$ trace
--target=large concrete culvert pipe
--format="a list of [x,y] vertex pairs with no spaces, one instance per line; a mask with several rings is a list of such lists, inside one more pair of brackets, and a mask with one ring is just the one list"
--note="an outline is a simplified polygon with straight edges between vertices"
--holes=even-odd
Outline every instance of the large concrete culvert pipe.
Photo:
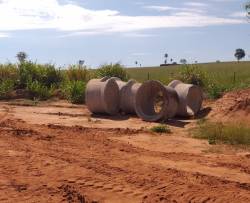
[[135,96],[135,110],[137,115],[144,120],[147,121],[153,122],[158,121],[165,118],[166,117],[169,103],[167,92],[164,86],[160,82],[156,81],[148,81],[144,83],[139,87]]
[[93,113],[105,113],[110,115],[114,115],[118,113],[119,111],[119,103],[120,99],[119,92],[119,88],[114,78],[105,77],[101,79],[94,79],[89,81],[87,85],[85,94],[86,98],[86,104],[88,109]]
[[116,81],[119,87],[120,93],[120,107],[121,111],[122,111],[128,114],[134,114],[136,113],[135,106],[135,101],[136,95],[138,90],[141,85],[142,84],[138,83],[134,80],[129,80],[128,82],[124,82],[120,80],[118,80]]
[[168,105],[166,113],[164,117],[166,119],[174,118],[176,115],[178,110],[179,104],[179,98],[177,93],[175,89],[171,87],[165,86],[165,88],[167,93],[168,101]]
[[174,80],[167,86],[174,88],[176,91],[178,95],[179,99],[179,105],[177,113],[178,116],[186,117],[190,117],[196,115],[199,111],[201,108],[203,100],[203,94],[201,88],[198,86],[190,84],[185,84],[180,81],[176,80]]

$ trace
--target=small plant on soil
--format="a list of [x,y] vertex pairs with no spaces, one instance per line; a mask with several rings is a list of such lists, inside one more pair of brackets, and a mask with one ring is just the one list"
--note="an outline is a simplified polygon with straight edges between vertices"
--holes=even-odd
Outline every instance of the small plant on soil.
[[198,123],[198,126],[196,130],[194,130],[194,137],[196,138],[203,139],[207,139],[210,145],[211,144],[216,144],[220,143],[234,145],[246,145],[250,146],[250,127],[247,126],[243,124],[232,123],[224,124],[219,122],[215,122],[205,121],[206,122],[202,122]]
[[167,133],[167,134],[171,133],[171,131],[167,125],[159,125],[155,126],[150,129],[152,132],[159,133]]

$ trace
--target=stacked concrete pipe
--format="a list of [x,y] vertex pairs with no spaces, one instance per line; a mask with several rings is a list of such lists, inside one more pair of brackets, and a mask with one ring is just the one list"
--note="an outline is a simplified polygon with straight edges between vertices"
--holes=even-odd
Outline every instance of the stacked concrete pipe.
[[135,101],[136,95],[138,90],[141,85],[141,84],[136,82],[135,80],[131,80],[127,82],[124,82],[120,80],[116,80],[117,83],[119,87],[120,95],[120,110],[128,114],[135,114],[136,112]]
[[179,104],[177,112],[177,116],[186,117],[190,117],[194,116],[198,113],[201,108],[203,100],[203,94],[201,88],[198,86],[190,84],[184,84],[183,82],[176,80],[174,80],[167,86],[175,89],[178,95],[179,100]]
[[118,113],[119,111],[119,100],[120,102],[119,88],[114,78],[105,77],[101,79],[94,79],[89,81],[87,85],[85,95],[87,108],[93,113],[101,113],[105,114],[114,115]]
[[177,113],[179,105],[179,98],[177,93],[175,89],[171,87],[165,86],[165,90],[167,94],[168,100],[168,105],[166,113],[164,117],[164,119],[170,119],[175,117]]
[[[168,113],[169,106],[169,99],[168,94],[164,86],[159,81],[155,81],[151,80],[144,83],[139,87],[135,96],[135,110],[137,115],[141,118],[146,121],[150,121],[152,122],[161,120],[165,118]],[[156,110],[157,104],[157,103],[159,104],[161,103],[159,111]],[[159,97],[161,99],[158,101]]]

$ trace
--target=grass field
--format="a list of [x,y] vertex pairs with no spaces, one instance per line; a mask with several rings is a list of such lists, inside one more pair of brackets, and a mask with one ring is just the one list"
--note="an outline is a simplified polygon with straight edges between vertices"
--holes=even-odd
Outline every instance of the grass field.
[[[230,86],[232,85],[236,87],[246,86],[246,84],[250,84],[250,61],[245,62],[239,62],[241,63],[233,62],[226,62],[214,63],[198,64],[198,68],[199,67],[207,73],[208,77],[212,78],[219,83],[225,86]],[[171,80],[175,78],[183,66],[179,65],[172,65],[174,66],[160,67],[155,67],[133,68],[128,68],[127,71],[131,78],[135,79],[141,82],[148,80],[148,79],[153,80],[158,80],[167,85]]]

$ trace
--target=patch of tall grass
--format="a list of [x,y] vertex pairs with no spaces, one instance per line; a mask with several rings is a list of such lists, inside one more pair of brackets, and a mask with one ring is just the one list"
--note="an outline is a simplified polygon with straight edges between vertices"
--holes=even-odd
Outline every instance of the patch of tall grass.
[[207,139],[208,140],[210,144],[217,144],[221,143],[233,145],[246,145],[250,146],[250,127],[240,123],[230,123],[224,124],[219,122],[203,121],[198,123],[198,127],[194,130],[194,134],[193,132],[195,138],[203,139]]
[[107,76],[110,77],[115,77],[119,78],[124,81],[127,81],[129,78],[129,76],[124,66],[123,67],[120,63],[117,63],[113,64],[107,64],[103,65],[99,68],[96,71],[96,76],[100,78]]
[[85,95],[86,83],[83,81],[77,80],[79,81],[69,81],[65,83],[62,87],[63,93],[66,99],[67,99],[74,104],[83,104],[85,101]]
[[238,63],[234,62],[222,62],[218,63],[213,63],[190,65],[175,65],[164,67],[153,67],[135,68],[131,68],[127,69],[128,74],[134,79],[138,80],[139,82],[143,82],[149,79],[152,80],[158,80],[166,85],[174,79],[179,79],[189,83],[197,84],[203,87],[204,91],[209,98],[214,99],[221,97],[224,93],[235,89],[239,89],[246,88],[250,87],[250,62],[242,62]]
[[10,95],[9,95],[14,88],[14,81],[9,79],[5,80],[3,80],[1,81],[0,79],[0,99],[8,99]]

